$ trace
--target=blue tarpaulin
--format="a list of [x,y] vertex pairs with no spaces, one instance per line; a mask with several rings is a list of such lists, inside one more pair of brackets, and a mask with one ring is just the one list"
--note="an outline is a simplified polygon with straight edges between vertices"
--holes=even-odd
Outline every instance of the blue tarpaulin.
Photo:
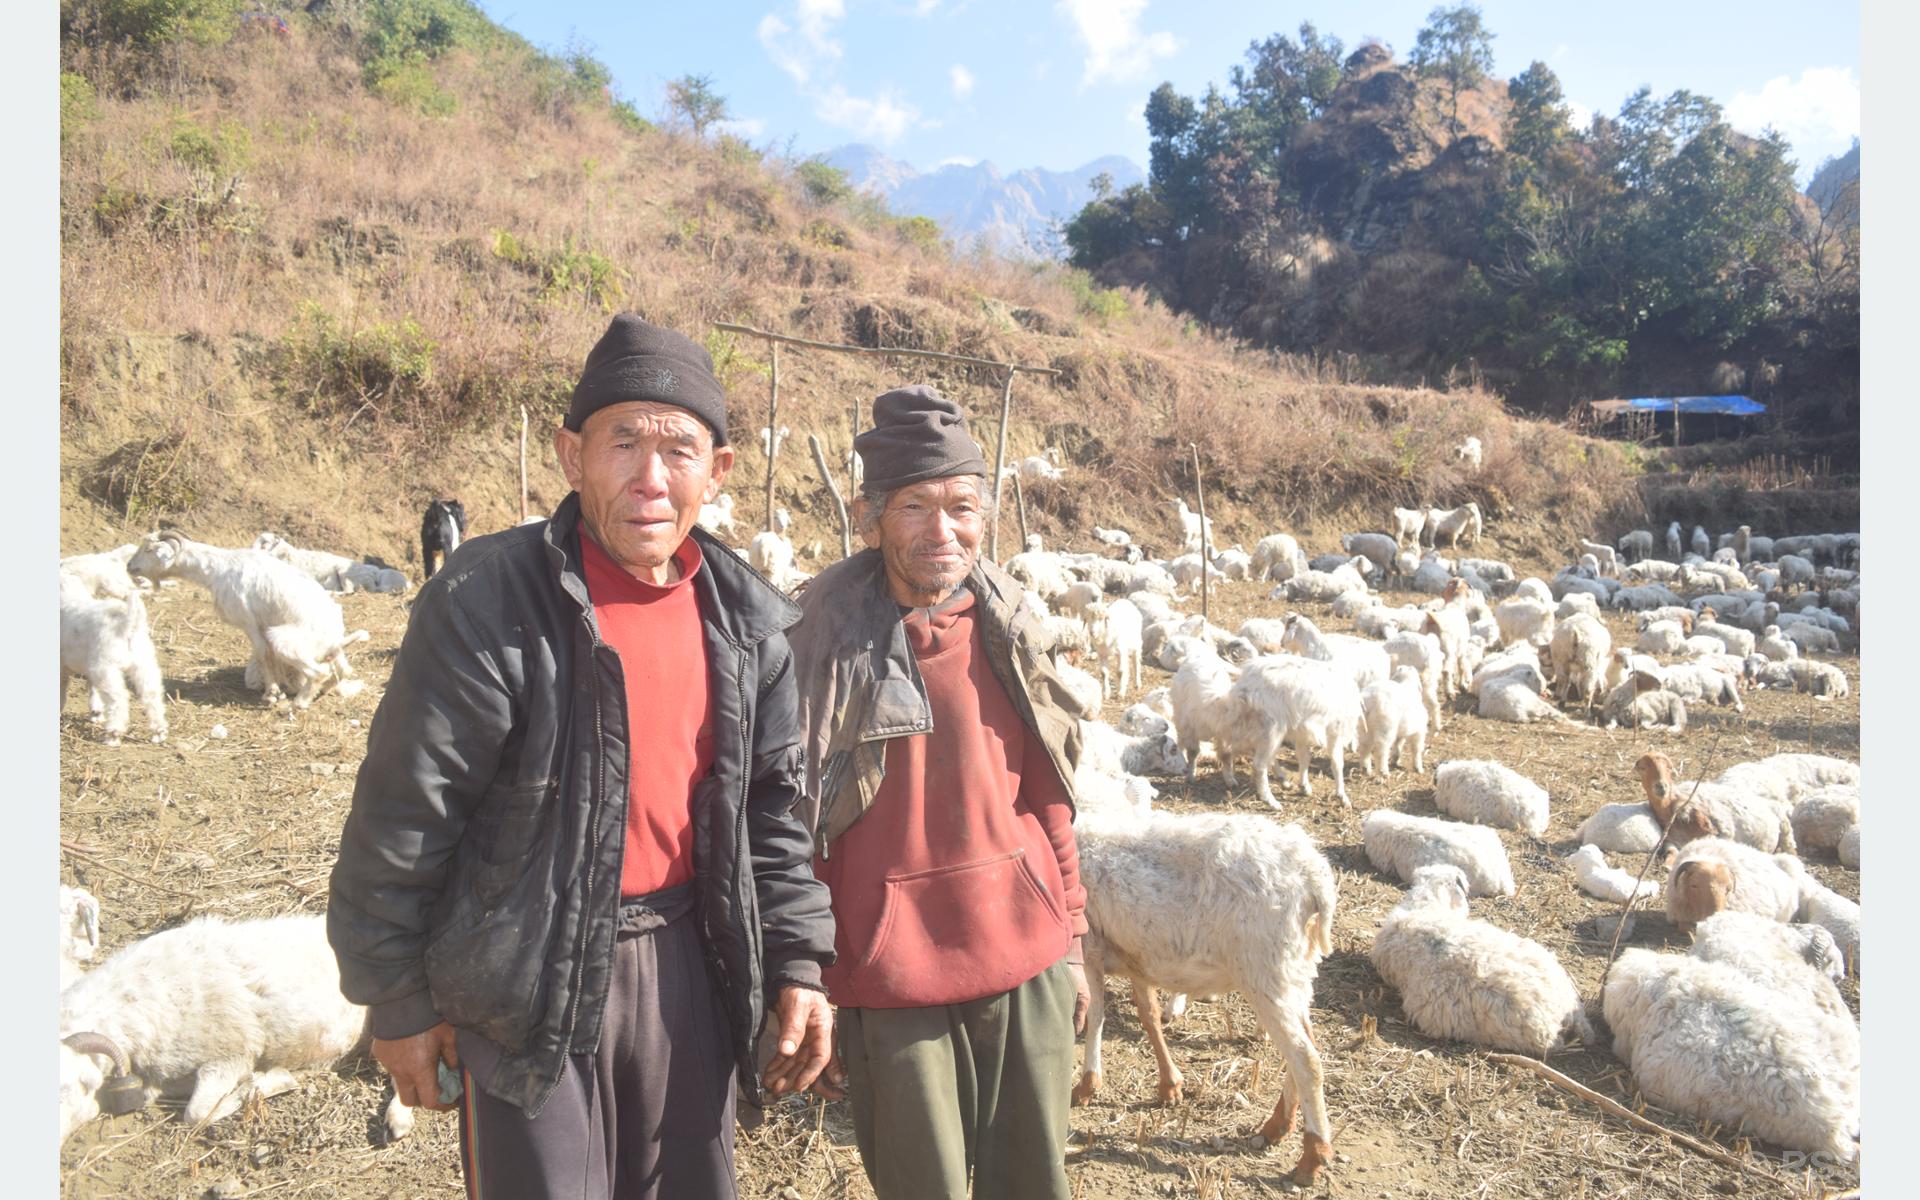
[[1759,415],[1767,410],[1764,404],[1742,395],[1720,395],[1655,398],[1631,398],[1625,404],[1635,410],[1651,410],[1671,413],[1677,404],[1681,414],[1719,414],[1741,416]]

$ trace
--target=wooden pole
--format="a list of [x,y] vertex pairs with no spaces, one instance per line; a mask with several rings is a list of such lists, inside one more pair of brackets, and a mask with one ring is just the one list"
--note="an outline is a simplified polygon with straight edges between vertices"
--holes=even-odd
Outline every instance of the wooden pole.
[[829,467],[824,450],[817,435],[809,433],[808,438],[809,446],[817,468],[834,504],[840,528],[843,548],[843,559],[852,555],[851,529],[847,504],[839,492],[833,473]]
[[1058,369],[1005,363],[979,357],[916,349],[893,347],[870,347],[824,342],[780,334],[750,326],[726,322],[715,322],[714,327],[721,330],[761,337],[777,343],[866,355],[914,357],[1050,376],[1061,374]]
[[1021,551],[1025,551],[1028,541],[1028,527],[1022,485],[1019,475],[1016,473],[1013,480],[1021,542]]
[[995,564],[1003,562],[998,550],[998,536],[1000,521],[1000,507],[1013,382],[1016,370],[1009,367],[1004,388],[998,437],[998,448],[994,465],[993,500],[995,519],[990,538],[989,557]]
[[852,441],[860,434],[860,419],[861,403],[859,399],[854,399],[850,419],[850,438],[847,456],[848,482],[847,500],[849,504],[859,495],[861,480],[857,469],[858,455]]
[[1678,449],[1681,444],[1680,419],[1681,418],[1680,399],[1675,396],[1673,404],[1673,420],[1674,424],[1673,435],[1673,446]]
[[778,429],[779,343],[774,341],[772,348],[768,414],[764,447],[766,457],[765,480],[765,516],[763,528],[769,531],[774,530],[774,463],[779,443]]
[[521,523],[526,523],[529,515],[527,458],[526,454],[528,427],[528,415],[525,405],[520,405],[521,416],[519,446],[520,519]]
[[1198,510],[1200,521],[1200,574],[1203,623],[1209,620],[1209,570],[1210,564],[1208,531],[1201,466],[1196,444],[1189,442],[1195,473]]

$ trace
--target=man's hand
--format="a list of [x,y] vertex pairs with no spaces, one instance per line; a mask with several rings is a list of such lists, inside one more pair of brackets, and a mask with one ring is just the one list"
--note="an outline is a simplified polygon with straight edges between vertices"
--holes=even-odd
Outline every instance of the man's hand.
[[831,1060],[833,1023],[831,1007],[824,993],[806,988],[789,986],[780,990],[774,1017],[779,1029],[776,1052],[763,1072],[762,1083],[775,1095],[807,1090],[818,1079]]
[[439,1102],[438,1063],[443,1060],[453,1069],[459,1069],[454,1027],[444,1021],[407,1038],[391,1040],[373,1039],[372,1054],[393,1078],[397,1097],[403,1105],[438,1111],[452,1110],[453,1104]]
[[1073,1016],[1073,1025],[1076,1035],[1084,1033],[1091,997],[1087,976],[1083,963],[1067,963],[1075,989]]

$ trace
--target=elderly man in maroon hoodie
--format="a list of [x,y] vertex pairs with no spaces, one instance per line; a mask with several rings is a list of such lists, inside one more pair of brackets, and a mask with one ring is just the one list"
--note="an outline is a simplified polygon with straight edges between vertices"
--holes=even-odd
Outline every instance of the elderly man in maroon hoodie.
[[837,960],[822,976],[839,1013],[839,1059],[827,1076],[851,1090],[858,1149],[879,1200],[964,1200],[971,1175],[979,1197],[1068,1199],[1064,1165],[1075,1034],[1090,997],[1080,955],[1085,903],[1071,824],[1079,710],[1058,677],[1015,580],[977,555],[989,515],[985,462],[957,406],[924,385],[888,391],[873,403],[874,428],[856,438],[866,477],[854,514],[868,549],[822,572],[802,594],[802,619],[789,633],[800,687],[808,799],[819,852],[814,872],[832,891]]

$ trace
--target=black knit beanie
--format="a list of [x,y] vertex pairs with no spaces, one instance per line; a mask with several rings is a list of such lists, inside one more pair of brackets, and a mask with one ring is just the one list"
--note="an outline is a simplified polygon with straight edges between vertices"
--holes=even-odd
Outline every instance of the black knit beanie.
[[578,433],[591,413],[610,405],[633,401],[657,401],[686,409],[711,427],[716,447],[728,444],[726,398],[707,351],[679,332],[649,323],[633,312],[619,312],[589,354],[562,425]]
[[873,400],[873,428],[856,436],[854,446],[863,461],[865,486],[886,491],[930,479],[962,475],[986,475],[988,466],[980,449],[966,431],[965,416],[958,406],[927,385],[915,385],[888,391]]

